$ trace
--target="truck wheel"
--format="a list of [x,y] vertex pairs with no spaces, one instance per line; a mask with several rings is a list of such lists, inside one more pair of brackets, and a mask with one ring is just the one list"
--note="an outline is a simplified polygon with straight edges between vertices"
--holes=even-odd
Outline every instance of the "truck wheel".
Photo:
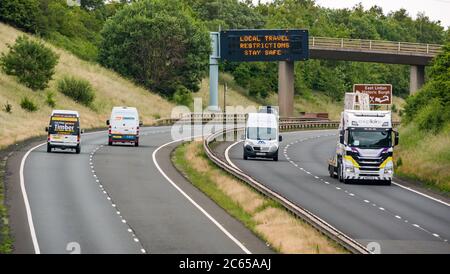
[[108,145],[111,146],[113,145],[112,141],[108,141]]
[[248,160],[248,157],[246,153],[245,152],[244,150],[243,154],[243,158],[244,160]]
[[47,145],[47,152],[50,153],[52,152],[52,148],[48,143]]
[[277,155],[273,157],[274,162],[275,161],[278,161],[278,155]]
[[340,161],[338,164],[338,178],[340,182],[344,182],[344,178],[343,171],[342,163]]
[[77,146],[76,149],[76,154],[80,154],[81,150],[80,146]]
[[391,180],[386,180],[384,183],[384,185],[390,186],[391,184]]
[[335,177],[334,172],[334,167],[330,165],[328,165],[329,176],[332,178],[334,178]]
[[137,141],[134,143],[135,147],[138,147],[139,145],[139,141]]

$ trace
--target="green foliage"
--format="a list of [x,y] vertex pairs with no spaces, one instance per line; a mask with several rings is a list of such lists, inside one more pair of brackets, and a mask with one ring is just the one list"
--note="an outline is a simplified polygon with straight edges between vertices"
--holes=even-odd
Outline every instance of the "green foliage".
[[10,50],[7,54],[2,53],[0,60],[0,65],[6,74],[13,75],[17,77],[21,83],[34,90],[42,89],[46,88],[54,73],[55,67],[58,61],[58,56],[50,49],[46,47],[43,43],[29,39],[25,35],[17,38],[15,43],[13,46],[7,45]]
[[40,16],[39,7],[39,0],[0,0],[0,21],[2,21],[29,32],[36,32],[38,29],[38,21]]
[[34,112],[38,110],[37,104],[26,96],[22,98],[20,104],[21,108],[29,112]]
[[188,89],[183,86],[179,86],[174,93],[172,98],[174,102],[178,105],[182,105],[189,106],[193,103],[193,98],[192,94]]
[[428,82],[424,85],[422,89],[413,96],[409,97],[406,101],[407,103],[404,110],[404,117],[406,122],[417,122],[419,129],[437,132],[441,130],[444,123],[450,121],[450,45],[449,43],[443,48],[443,52],[436,57],[431,68]]
[[49,107],[54,108],[56,106],[56,102],[54,98],[54,94],[55,95],[52,91],[48,91],[50,92],[47,92],[46,97],[46,102]]
[[271,93],[277,90],[277,67],[275,63],[266,63],[259,62],[255,63],[241,63],[231,72],[237,84],[243,87],[248,89],[250,96],[263,99],[267,97]]
[[81,0],[80,3],[82,8],[89,10],[97,9],[102,7],[104,4],[104,0]]
[[441,103],[439,99],[434,99],[427,104],[422,107],[418,112],[415,118],[415,120],[420,130],[439,132],[443,125],[445,117],[444,118],[445,110]]
[[[261,4],[254,8],[249,7],[261,14],[266,23],[264,28],[308,28],[311,36],[328,37],[337,37],[361,39],[376,39],[398,41],[433,43],[439,44],[445,42],[446,34],[440,23],[431,21],[424,14],[419,14],[415,20],[403,9],[384,15],[382,8],[375,6],[366,10],[360,4],[351,9],[327,9],[317,6],[314,1],[280,0]],[[295,89],[296,94],[302,94],[311,90],[323,91],[334,100],[342,100],[344,92],[351,91],[353,83],[389,83],[393,85],[394,95],[405,97],[409,94],[409,66],[403,65],[398,65],[318,60],[310,60],[296,64]],[[245,84],[249,87],[260,85],[259,82],[266,81],[267,75],[263,73],[259,75],[255,75]],[[225,63],[220,67],[234,75],[242,73],[240,65]],[[258,65],[252,64],[250,66],[258,67]]]
[[105,4],[103,0],[81,0],[81,7],[68,5],[66,0],[0,0],[0,20],[31,33],[38,34],[54,43],[58,46],[62,47],[72,52],[79,57],[85,60],[95,61],[97,58],[97,48],[100,41],[100,31],[108,18],[115,14],[117,10],[121,9],[124,3],[113,2]]
[[223,29],[248,29],[261,28],[264,24],[263,16],[260,14],[253,8],[246,3],[236,0],[184,0],[194,11],[199,18],[207,23],[208,29],[212,31],[219,31],[219,26]]
[[71,98],[75,101],[82,104],[86,106],[91,106],[91,105],[95,98],[95,93],[89,81],[83,79],[79,79],[72,77],[66,77],[58,81],[57,85],[58,91]]
[[199,90],[199,84],[206,71],[210,49],[209,35],[204,25],[192,16],[189,10],[181,2],[174,0],[143,0],[128,5],[118,12],[112,19],[107,21],[102,32],[103,39],[99,51],[99,62],[105,66],[113,69],[121,74],[131,78],[136,82],[169,97],[174,93],[179,85],[183,85],[188,89],[194,91]]

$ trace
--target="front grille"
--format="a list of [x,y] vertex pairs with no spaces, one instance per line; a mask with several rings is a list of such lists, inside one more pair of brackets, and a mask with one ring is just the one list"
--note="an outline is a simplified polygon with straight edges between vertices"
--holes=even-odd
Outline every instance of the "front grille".
[[392,152],[380,154],[382,155],[378,157],[374,157],[360,156],[358,153],[354,152],[348,152],[347,155],[349,155],[359,164],[361,173],[360,175],[363,176],[372,176],[377,175],[380,169],[379,166],[385,161],[387,157],[392,156]]

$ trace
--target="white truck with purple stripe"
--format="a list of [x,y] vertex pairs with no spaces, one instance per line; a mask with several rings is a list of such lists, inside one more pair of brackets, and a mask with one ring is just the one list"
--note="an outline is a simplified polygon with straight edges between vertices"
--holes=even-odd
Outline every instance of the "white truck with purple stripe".
[[388,185],[391,183],[394,171],[393,158],[393,147],[398,144],[398,132],[393,130],[391,112],[378,110],[350,110],[346,109],[341,114],[341,119],[339,127],[339,137],[336,148],[336,152],[330,161],[328,167],[330,176],[337,178],[342,182],[347,183],[358,180],[382,181]]

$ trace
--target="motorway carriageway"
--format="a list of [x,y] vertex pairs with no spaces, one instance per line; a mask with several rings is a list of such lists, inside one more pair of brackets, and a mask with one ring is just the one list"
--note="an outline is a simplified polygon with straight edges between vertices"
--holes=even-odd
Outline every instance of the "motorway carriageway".
[[231,144],[225,152],[228,161],[264,185],[288,199],[313,213],[344,233],[366,246],[370,243],[370,248],[376,252],[387,253],[450,253],[450,205],[446,202],[408,189],[394,182],[391,186],[367,184],[344,184],[333,178],[329,178],[327,161],[334,152],[337,139],[336,130],[319,130],[315,131],[303,131],[284,133],[278,163],[271,160],[257,159],[243,160],[242,142]]
[[150,127],[141,129],[140,146],[107,146],[107,132],[85,133],[82,137],[82,150],[80,156],[67,150],[47,153],[45,144],[41,145],[43,141],[34,143],[13,154],[7,162],[8,203],[10,207],[10,221],[13,235],[15,239],[15,253],[203,253],[269,253],[273,252],[265,244],[241,224],[188,182],[173,167],[170,160],[170,153],[179,142],[171,142],[170,127]]

